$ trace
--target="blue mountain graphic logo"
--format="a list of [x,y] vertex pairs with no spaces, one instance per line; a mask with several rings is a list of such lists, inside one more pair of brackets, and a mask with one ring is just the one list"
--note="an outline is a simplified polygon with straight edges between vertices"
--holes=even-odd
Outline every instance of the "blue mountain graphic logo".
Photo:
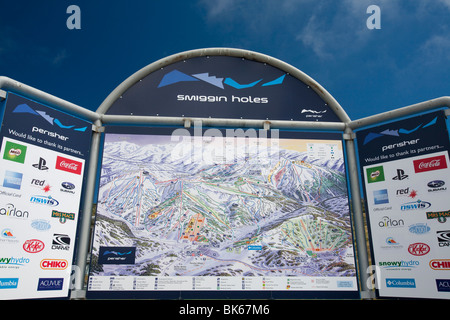
[[400,128],[395,130],[387,129],[383,131],[378,133],[372,132],[368,133],[364,140],[363,145],[365,145],[370,142],[378,138],[386,136],[395,136],[399,137],[402,135],[408,135],[421,129],[422,129],[435,125],[437,121],[437,117],[435,117],[435,118],[426,124],[425,125],[421,124],[414,128],[409,130],[407,129]]
[[[250,83],[246,84],[241,84],[229,77],[225,78],[218,78],[218,77],[209,75],[209,73],[202,73],[189,75],[177,70],[174,70],[164,75],[158,86],[158,88],[164,87],[170,85],[181,82],[193,82],[202,81],[210,84],[219,88],[224,89],[224,84],[237,89],[244,89],[253,87],[261,83],[263,79],[260,79]],[[267,82],[261,84],[261,86],[269,86],[278,85],[282,84],[286,75],[286,74],[271,81]]]
[[59,119],[52,117],[49,115],[44,111],[34,110],[26,104],[20,104],[11,112],[16,113],[23,113],[30,114],[41,117],[51,124],[52,125],[56,125],[61,128],[64,129],[71,129],[75,131],[79,131],[82,132],[86,131],[87,127],[85,127],[75,128],[75,125],[65,125],[61,123]]

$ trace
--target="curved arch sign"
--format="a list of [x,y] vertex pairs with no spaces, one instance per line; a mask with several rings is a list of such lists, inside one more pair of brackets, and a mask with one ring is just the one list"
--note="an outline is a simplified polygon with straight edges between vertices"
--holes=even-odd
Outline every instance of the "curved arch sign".
[[263,62],[232,56],[211,55],[194,57],[174,62],[157,69],[147,75],[136,78],[137,82],[127,88],[115,102],[106,110],[105,114],[122,115],[158,116],[185,117],[206,117],[240,119],[259,119],[338,122],[344,121],[330,107],[327,101],[316,92],[326,94],[320,86],[311,79],[304,75],[306,81],[301,80],[290,73],[291,66],[283,63],[284,68],[276,67]]

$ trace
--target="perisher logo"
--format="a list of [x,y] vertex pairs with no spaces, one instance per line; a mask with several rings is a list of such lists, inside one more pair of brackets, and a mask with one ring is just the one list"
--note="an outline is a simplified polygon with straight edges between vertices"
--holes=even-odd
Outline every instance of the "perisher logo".
[[82,171],[82,163],[78,161],[72,160],[64,157],[58,156],[57,155],[56,165],[56,169],[80,175]]

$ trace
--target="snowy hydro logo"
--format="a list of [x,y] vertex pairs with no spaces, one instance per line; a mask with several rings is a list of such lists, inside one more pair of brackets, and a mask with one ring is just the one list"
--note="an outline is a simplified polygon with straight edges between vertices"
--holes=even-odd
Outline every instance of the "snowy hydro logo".
[[279,130],[275,129],[265,130],[261,129],[257,130],[252,128],[246,130],[240,129],[226,129],[224,135],[221,130],[211,128],[203,131],[201,123],[194,123],[194,132],[193,136],[189,130],[180,128],[173,131],[171,137],[171,141],[176,143],[170,155],[172,161],[182,162],[184,164],[200,163],[208,165],[221,164],[231,164],[243,161],[254,164],[271,163],[276,163],[280,160],[279,139]]

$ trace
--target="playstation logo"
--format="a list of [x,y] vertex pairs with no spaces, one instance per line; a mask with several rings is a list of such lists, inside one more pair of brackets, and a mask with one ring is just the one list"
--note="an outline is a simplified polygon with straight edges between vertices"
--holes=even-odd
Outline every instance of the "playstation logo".
[[40,170],[48,170],[48,167],[46,165],[46,160],[41,157],[40,156],[39,162],[37,164],[33,164],[33,168],[34,167]]
[[409,177],[405,174],[404,170],[401,169],[397,169],[397,175],[392,178],[394,180],[403,180]]

